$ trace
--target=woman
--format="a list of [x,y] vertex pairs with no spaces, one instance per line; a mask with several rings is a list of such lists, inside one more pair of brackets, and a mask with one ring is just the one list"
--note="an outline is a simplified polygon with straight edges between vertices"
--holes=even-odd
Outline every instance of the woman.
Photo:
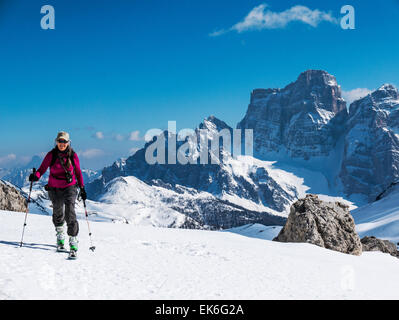
[[64,243],[65,239],[64,232],[64,221],[66,221],[71,255],[76,257],[76,253],[78,249],[78,242],[77,237],[79,230],[79,225],[76,218],[75,207],[75,201],[77,197],[77,184],[79,185],[81,198],[86,201],[87,197],[84,187],[84,183],[78,156],[73,150],[70,145],[70,140],[68,132],[59,132],[55,141],[57,146],[47,154],[38,170],[30,175],[29,181],[38,181],[50,166],[50,174],[46,190],[48,190],[50,200],[52,201],[53,211],[53,222],[56,230],[57,240],[57,251],[65,251]]

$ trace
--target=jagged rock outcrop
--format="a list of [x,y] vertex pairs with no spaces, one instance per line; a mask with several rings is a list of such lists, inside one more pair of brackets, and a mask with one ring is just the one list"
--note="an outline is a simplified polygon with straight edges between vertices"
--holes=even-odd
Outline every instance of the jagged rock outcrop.
[[361,240],[363,251],[380,251],[384,253],[388,253],[393,256],[399,258],[399,252],[395,243],[389,242],[391,241],[383,240],[379,239],[373,236],[367,236],[361,239]]
[[0,180],[0,210],[14,211],[19,212],[26,212],[28,207],[27,206],[27,201],[20,191],[11,184],[4,181]]
[[322,201],[315,195],[308,194],[305,199],[300,199],[292,205],[287,222],[274,241],[287,242],[304,242],[314,244],[318,246],[348,254],[359,255],[362,253],[362,245],[359,237],[355,230],[355,225],[354,220],[349,211],[347,206],[339,202],[331,203]]
[[392,182],[399,180],[399,92],[394,86],[386,84],[367,96],[351,104],[345,139],[345,146],[341,171],[339,175],[343,183],[346,195],[359,194],[366,196],[368,201],[373,201],[379,194],[390,186]]
[[254,129],[254,154],[261,157],[273,153],[286,153],[293,158],[301,158],[306,160],[312,157],[327,156],[335,146],[340,131],[345,122],[347,116],[346,103],[341,96],[341,89],[337,82],[335,77],[322,70],[309,70],[300,74],[297,80],[282,89],[257,89],[252,92],[251,99],[246,115],[236,127],[240,129]]

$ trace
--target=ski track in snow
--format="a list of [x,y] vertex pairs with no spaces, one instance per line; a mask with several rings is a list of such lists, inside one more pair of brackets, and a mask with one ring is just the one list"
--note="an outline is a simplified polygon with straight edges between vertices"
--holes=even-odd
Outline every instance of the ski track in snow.
[[28,218],[23,247],[19,247],[24,217],[23,213],[0,211],[0,299],[371,299],[398,299],[399,260],[388,255],[377,252],[368,252],[359,257],[338,253],[308,244],[292,244],[273,242],[262,237],[272,237],[279,231],[257,225],[244,228],[249,236],[243,236],[237,228],[229,232],[141,227],[126,224],[90,221],[96,252],[89,251],[90,244],[86,221],[80,220],[78,261],[67,261],[67,254],[55,252],[55,231],[49,216],[30,214]]

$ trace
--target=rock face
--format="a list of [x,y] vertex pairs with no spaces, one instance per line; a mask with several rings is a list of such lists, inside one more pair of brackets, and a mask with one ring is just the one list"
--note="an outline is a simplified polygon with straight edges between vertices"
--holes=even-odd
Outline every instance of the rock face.
[[363,251],[380,251],[384,253],[388,253],[393,256],[399,258],[399,252],[395,244],[391,242],[386,240],[382,240],[372,236],[367,236],[361,239],[361,240]]
[[347,116],[346,103],[341,96],[341,89],[334,76],[320,70],[309,70],[299,75],[298,80],[281,89],[257,89],[252,92],[251,99],[246,115],[236,127],[240,129],[254,129],[254,154],[262,157],[270,152],[278,153],[284,150],[293,158],[301,158],[306,160],[316,156],[326,156],[334,148],[340,128],[345,121]]
[[347,128],[345,136],[345,146],[340,177],[344,185],[346,195],[357,194],[361,194],[366,195],[369,201],[373,201],[380,193],[389,187],[391,183],[399,180],[399,93],[397,89],[391,85],[385,85],[362,99],[358,100],[351,104],[349,118],[347,122]]
[[0,180],[0,210],[14,211],[19,212],[26,212],[28,207],[27,206],[27,202],[25,198],[15,187],[8,183]]
[[[386,84],[367,96],[352,103],[347,111],[345,102],[341,96],[341,89],[334,76],[320,70],[309,70],[302,73],[296,81],[281,89],[257,89],[252,92],[251,99],[246,115],[236,127],[242,129],[254,129],[254,154],[261,159],[280,160],[287,162],[300,162],[302,166],[318,170],[329,179],[329,185],[338,189],[344,196],[364,202],[372,201],[393,182],[399,181],[399,91],[392,85]],[[319,162],[316,167],[314,162]]]
[[302,242],[311,243],[329,249],[349,254],[358,255],[362,254],[362,245],[359,237],[355,230],[355,224],[347,206],[339,202],[331,203],[322,201],[315,195],[307,195],[305,199],[300,199],[291,206],[291,210],[286,224],[274,241],[287,242]]

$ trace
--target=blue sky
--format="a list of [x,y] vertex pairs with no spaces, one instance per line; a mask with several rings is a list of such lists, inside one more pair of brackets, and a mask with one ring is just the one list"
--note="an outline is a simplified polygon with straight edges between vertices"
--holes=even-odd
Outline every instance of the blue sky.
[[[151,128],[166,129],[168,120],[177,121],[178,129],[195,127],[206,117],[213,114],[234,127],[244,116],[249,102],[250,92],[255,88],[283,87],[296,79],[301,72],[310,69],[323,69],[334,75],[344,91],[374,89],[385,83],[399,84],[398,0],[372,1],[292,1],[270,0],[261,1],[243,0],[232,1],[222,0],[128,0],[0,0],[0,167],[8,167],[26,161],[34,154],[42,154],[51,149],[57,132],[62,129],[70,132],[74,148],[79,152],[83,166],[98,169],[141,146],[144,133]],[[226,31],[244,21],[249,12],[263,4],[267,5],[263,12],[281,13],[299,5],[339,20],[343,16],[340,12],[342,5],[350,4],[355,8],[356,30],[343,30],[339,24],[323,19],[314,25],[294,20],[283,26],[276,25],[261,29],[233,30],[212,36],[220,30]],[[41,30],[40,23],[42,16],[40,10],[43,5],[52,5],[55,10],[55,30]]]

